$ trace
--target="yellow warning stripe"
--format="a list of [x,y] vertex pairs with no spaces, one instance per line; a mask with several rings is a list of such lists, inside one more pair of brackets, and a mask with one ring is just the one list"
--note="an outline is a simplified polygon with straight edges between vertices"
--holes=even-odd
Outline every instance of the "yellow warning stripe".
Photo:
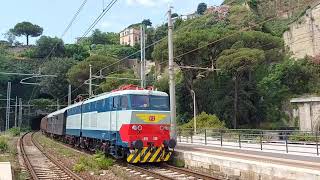
[[162,148],[158,148],[156,152],[152,155],[152,157],[149,162],[154,162],[155,159],[160,152]]
[[170,151],[166,151],[165,148],[161,147],[146,147],[139,150],[136,150],[127,157],[127,162],[132,163],[136,163],[155,162],[168,161],[170,158],[172,154],[172,152]]
[[149,150],[146,154],[141,162],[144,163],[145,163],[148,158],[149,158],[151,154],[151,150]]

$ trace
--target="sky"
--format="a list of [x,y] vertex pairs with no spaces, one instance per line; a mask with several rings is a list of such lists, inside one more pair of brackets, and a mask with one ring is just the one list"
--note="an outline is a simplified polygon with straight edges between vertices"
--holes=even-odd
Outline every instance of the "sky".
[[[20,22],[27,21],[40,26],[44,29],[43,35],[61,37],[61,35],[84,0],[11,0],[1,2],[0,21],[0,39],[4,39],[3,34]],[[166,21],[166,14],[169,6],[174,6],[173,13],[186,14],[196,11],[197,5],[202,2],[203,2],[209,5],[220,5],[224,0],[118,0],[95,27],[106,32],[119,32],[131,24],[140,22],[144,19],[150,19],[154,26],[160,25]],[[81,37],[96,18],[102,12],[103,6],[105,6],[112,0],[88,0],[86,4],[69,30],[63,39],[66,43],[74,43],[76,37]],[[25,44],[25,38],[23,37],[16,39]],[[37,39],[37,38],[31,38],[30,41],[33,45]]]

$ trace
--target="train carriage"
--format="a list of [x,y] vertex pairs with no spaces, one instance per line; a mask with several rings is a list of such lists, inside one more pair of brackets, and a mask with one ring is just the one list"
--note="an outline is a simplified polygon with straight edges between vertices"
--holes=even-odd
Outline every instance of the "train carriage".
[[[82,102],[75,104],[57,112],[54,115],[61,114],[65,117],[65,136],[67,141],[71,144],[92,150],[100,149],[117,158],[126,158],[128,162],[133,163],[155,162],[168,161],[176,144],[175,140],[170,139],[170,115],[168,94],[158,91],[139,89],[135,86],[127,86],[113,92],[100,95]],[[49,118],[54,116],[50,113]]]
[[48,115],[47,118],[47,132],[51,134],[61,136],[65,135],[66,119],[66,108],[64,108]]

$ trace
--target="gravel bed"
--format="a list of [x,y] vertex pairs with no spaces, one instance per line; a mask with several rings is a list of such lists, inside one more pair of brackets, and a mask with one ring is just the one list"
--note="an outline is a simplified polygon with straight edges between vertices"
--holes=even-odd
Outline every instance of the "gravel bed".
[[[77,163],[78,159],[82,156],[92,156],[88,154],[86,154],[75,149],[71,149],[71,148],[58,142],[56,142],[47,137],[46,137],[40,133],[36,133],[34,136],[37,141],[43,146],[46,152],[53,156],[60,161],[67,167],[72,170],[74,165]],[[88,180],[92,179],[103,180],[118,180],[137,179],[141,179],[138,177],[136,177],[128,173],[123,169],[117,168],[116,166],[112,166],[108,168],[110,169],[104,170],[99,170],[101,171],[95,173],[89,171],[85,171],[78,173],[83,179]]]

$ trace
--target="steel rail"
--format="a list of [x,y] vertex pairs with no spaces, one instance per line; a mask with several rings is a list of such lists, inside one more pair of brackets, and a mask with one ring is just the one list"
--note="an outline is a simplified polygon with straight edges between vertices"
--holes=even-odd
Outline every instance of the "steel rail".
[[23,143],[25,135],[29,134],[27,133],[25,133],[25,134],[21,136],[19,144],[20,146],[20,150],[24,161],[30,174],[31,175],[33,180],[37,180],[39,179],[34,169],[33,170],[33,166],[32,166],[30,161],[29,158],[28,158],[24,148],[24,141]]
[[141,167],[136,165],[128,164],[125,165],[125,166],[132,169],[136,170],[142,173],[144,173],[151,176],[156,179],[165,180],[174,180],[176,179],[163,175],[153,171],[146,168]]
[[162,166],[169,170],[174,170],[175,172],[184,173],[184,174],[192,176],[196,178],[200,178],[204,180],[213,180],[217,179],[218,180],[219,178],[211,176],[206,174],[202,174],[198,172],[193,171],[185,168],[180,168],[170,165],[166,164],[162,164]]
[[57,166],[68,175],[73,179],[78,180],[83,180],[83,178],[82,178],[65,166],[50,155],[44,151],[43,147],[35,140],[34,139],[33,137],[35,132],[33,132],[31,136],[31,140],[34,145],[46,156],[49,160]]

